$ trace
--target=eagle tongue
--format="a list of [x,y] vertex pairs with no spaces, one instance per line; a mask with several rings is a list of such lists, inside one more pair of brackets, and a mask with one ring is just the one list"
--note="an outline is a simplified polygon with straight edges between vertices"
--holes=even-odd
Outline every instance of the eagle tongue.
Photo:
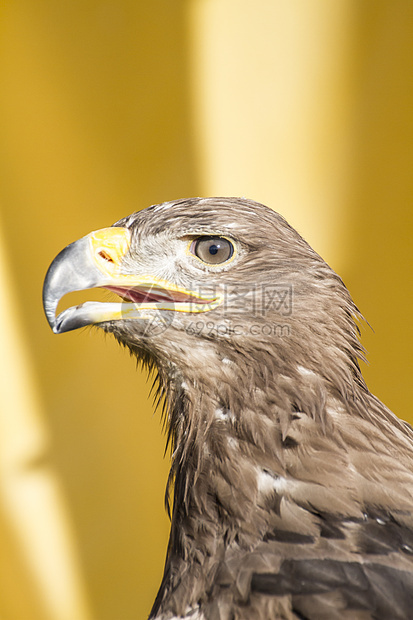
[[106,286],[105,288],[115,293],[121,297],[126,301],[132,302],[137,304],[148,303],[154,303],[164,301],[173,301],[172,297],[166,290],[161,293],[154,293],[153,290],[148,291],[135,287],[128,288],[124,287]]
[[171,291],[165,288],[156,289],[153,287],[148,290],[146,290],[140,287],[119,287],[110,285],[103,287],[115,293],[127,301],[139,304],[146,303],[174,302],[179,303],[188,302],[198,304],[206,303],[205,301],[192,295],[176,291]]

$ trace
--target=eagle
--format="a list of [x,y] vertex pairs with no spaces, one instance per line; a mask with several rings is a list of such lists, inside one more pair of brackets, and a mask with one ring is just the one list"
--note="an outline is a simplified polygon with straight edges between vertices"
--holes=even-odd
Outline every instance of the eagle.
[[[66,247],[52,262],[45,280],[43,296],[46,316],[55,334],[94,324],[112,335],[157,376],[157,395],[162,406],[172,456],[167,497],[172,522],[163,578],[149,618],[159,620],[385,620],[413,619],[413,430],[369,392],[358,365],[364,354],[357,328],[362,317],[340,277],[277,212],[245,198],[186,198],[155,205],[119,220],[114,226],[95,231]],[[110,290],[115,301],[87,301],[56,314],[58,302],[66,293],[100,287]]]

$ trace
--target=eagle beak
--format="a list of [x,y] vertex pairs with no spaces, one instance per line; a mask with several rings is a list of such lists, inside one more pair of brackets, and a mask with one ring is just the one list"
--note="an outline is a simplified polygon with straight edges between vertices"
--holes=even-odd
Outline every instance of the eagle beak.
[[[93,232],[68,246],[59,253],[48,269],[43,288],[43,304],[47,319],[54,333],[62,333],[93,324],[122,319],[148,319],[152,315],[147,310],[171,310],[185,312],[203,312],[211,310],[222,302],[222,295],[207,296],[179,287],[172,283],[147,274],[132,274],[122,273],[122,263],[131,246],[131,231],[123,227],[110,227]],[[92,288],[106,288],[120,295],[124,301],[117,303],[88,302],[66,309],[56,317],[57,305],[65,294]]]

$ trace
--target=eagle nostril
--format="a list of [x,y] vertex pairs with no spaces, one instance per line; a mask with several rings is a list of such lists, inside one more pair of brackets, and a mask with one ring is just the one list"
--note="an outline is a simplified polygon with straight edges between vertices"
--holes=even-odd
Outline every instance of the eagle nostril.
[[99,256],[103,259],[109,262],[114,263],[114,261],[110,255],[104,250],[100,250],[98,253],[98,257]]

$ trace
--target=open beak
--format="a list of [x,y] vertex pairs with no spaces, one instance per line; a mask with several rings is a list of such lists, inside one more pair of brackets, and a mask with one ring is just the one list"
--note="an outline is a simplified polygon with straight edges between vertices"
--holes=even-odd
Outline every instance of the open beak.
[[[122,273],[122,260],[130,249],[131,235],[129,229],[122,227],[112,227],[95,231],[68,246],[58,254],[48,269],[43,288],[43,303],[47,319],[54,333],[61,333],[92,324],[122,319],[148,319],[148,310],[169,310],[198,313],[211,310],[220,304],[223,299],[218,295],[206,296],[177,286],[172,283],[147,274],[138,275]],[[64,310],[56,317],[57,306],[61,298],[68,293],[93,288],[105,288],[118,294],[124,301],[116,303],[88,302]]]

